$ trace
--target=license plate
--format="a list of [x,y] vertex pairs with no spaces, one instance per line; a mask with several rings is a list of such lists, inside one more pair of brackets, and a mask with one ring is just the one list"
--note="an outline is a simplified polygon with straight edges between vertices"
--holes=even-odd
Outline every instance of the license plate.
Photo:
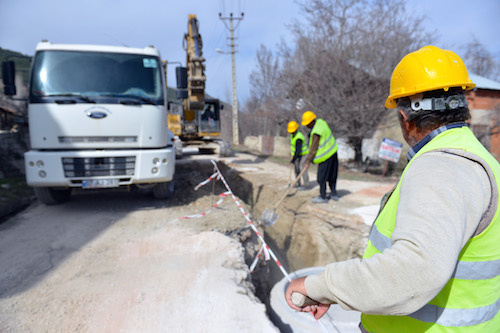
[[93,179],[91,180],[83,180],[82,183],[82,188],[86,189],[99,188],[103,188],[118,187],[119,185],[119,180],[117,179]]

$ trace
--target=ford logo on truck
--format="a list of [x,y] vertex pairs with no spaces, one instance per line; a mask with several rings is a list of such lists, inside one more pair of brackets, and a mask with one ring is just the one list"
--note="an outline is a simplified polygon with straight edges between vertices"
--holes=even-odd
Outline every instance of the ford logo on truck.
[[101,107],[95,107],[85,110],[86,115],[91,118],[97,119],[101,119],[107,117],[110,112],[110,111],[105,108]]

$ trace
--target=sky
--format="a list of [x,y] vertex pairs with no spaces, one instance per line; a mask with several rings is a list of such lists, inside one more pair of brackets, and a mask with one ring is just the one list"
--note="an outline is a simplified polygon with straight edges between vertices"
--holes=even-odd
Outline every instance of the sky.
[[[0,47],[32,56],[37,43],[44,39],[54,43],[120,45],[140,48],[152,45],[158,48],[164,60],[185,64],[186,55],[183,46],[183,37],[187,30],[188,14],[197,14],[203,41],[203,54],[206,60],[206,92],[212,96],[232,103],[232,73],[228,27],[218,16],[228,17],[231,12],[237,18],[244,12],[243,20],[239,21],[235,34],[237,38],[236,69],[236,86],[240,105],[250,97],[249,75],[256,67],[256,52],[263,45],[275,51],[281,38],[290,43],[292,39],[288,26],[294,19],[305,22],[298,5],[292,0],[74,0],[0,0]],[[459,48],[475,37],[500,61],[500,19],[500,0],[408,0],[408,12],[425,17],[425,25],[429,30],[438,32],[437,46],[453,50],[462,57],[464,51]],[[175,63],[168,66],[168,86],[175,87]],[[226,54],[217,53],[216,49],[223,50]]]

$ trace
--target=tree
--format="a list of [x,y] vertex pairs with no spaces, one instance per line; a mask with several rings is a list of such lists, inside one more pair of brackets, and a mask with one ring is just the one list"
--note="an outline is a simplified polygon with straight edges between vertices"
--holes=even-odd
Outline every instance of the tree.
[[465,50],[464,61],[469,72],[495,80],[500,80],[500,64],[495,61],[491,53],[485,48],[483,44],[479,42],[475,36],[474,36],[471,42],[467,43],[463,47]]
[[251,97],[244,106],[243,110],[251,110],[249,115],[243,116],[246,119],[245,126],[248,132],[251,129],[255,130],[253,133],[249,132],[249,134],[279,135],[282,131],[284,122],[283,115],[289,108],[280,89],[281,85],[280,80],[279,60],[273,55],[272,51],[268,50],[263,44],[257,52],[257,68],[251,72],[250,76],[251,90]]
[[[404,55],[432,41],[431,34],[422,29],[423,19],[406,13],[406,4],[404,0],[303,0],[298,2],[304,14],[307,23],[295,21],[290,27],[294,40],[292,46],[282,42],[279,46],[279,75],[272,75],[274,84],[266,91],[257,84],[258,92],[267,91],[266,98],[272,98],[276,110],[283,110],[280,117],[300,119],[303,110],[298,110],[293,107],[299,99],[305,102],[305,108],[310,109],[330,124],[336,136],[346,138],[348,143],[355,150],[355,161],[359,164],[362,160],[361,146],[364,138],[371,137],[373,133],[382,122],[387,111],[383,106],[389,90],[389,81],[393,69]],[[263,79],[266,72],[258,70],[255,75]],[[260,61],[265,63],[270,60],[262,56]],[[262,82],[255,79],[252,84]]]
[[297,23],[292,27],[296,38],[295,49],[283,49],[283,71],[288,73],[283,75],[289,83],[290,96],[307,100],[310,108],[314,109],[318,115],[329,123],[338,137],[344,137],[355,152],[355,162],[363,162],[361,149],[363,139],[371,136],[376,129],[384,120],[386,112],[384,102],[389,90],[389,81],[393,69],[404,55],[430,42],[433,38],[422,29],[422,19],[407,14],[404,0],[377,0],[373,1],[355,0],[310,0],[299,3],[309,23],[306,27]]

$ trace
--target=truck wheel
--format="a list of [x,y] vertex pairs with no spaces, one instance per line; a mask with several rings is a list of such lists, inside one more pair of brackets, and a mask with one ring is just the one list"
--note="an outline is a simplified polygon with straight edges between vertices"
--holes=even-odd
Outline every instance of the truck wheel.
[[174,181],[169,182],[161,183],[156,184],[153,188],[153,194],[156,199],[167,199],[171,197],[173,195],[174,191]]
[[39,200],[43,203],[47,205],[54,205],[59,204],[65,202],[69,200],[71,195],[71,188],[65,188],[57,189],[59,188],[39,187],[34,187],[34,191]]

